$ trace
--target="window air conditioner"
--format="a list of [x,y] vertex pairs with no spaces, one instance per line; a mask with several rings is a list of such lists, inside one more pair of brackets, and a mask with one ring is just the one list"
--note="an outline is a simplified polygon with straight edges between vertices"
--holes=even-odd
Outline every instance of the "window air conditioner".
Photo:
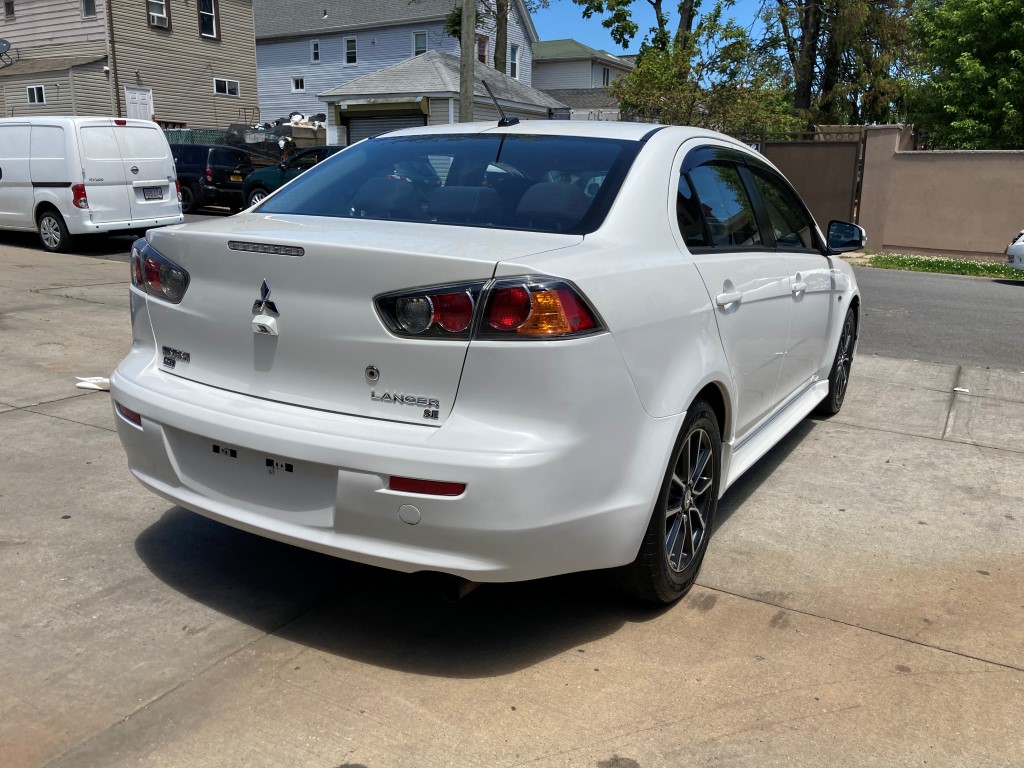
[[169,21],[167,16],[164,15],[149,13],[149,25],[156,27],[169,28]]

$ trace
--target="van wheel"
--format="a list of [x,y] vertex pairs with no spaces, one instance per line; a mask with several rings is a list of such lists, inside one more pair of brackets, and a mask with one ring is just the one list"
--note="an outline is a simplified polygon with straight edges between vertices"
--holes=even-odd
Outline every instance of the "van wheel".
[[182,212],[186,214],[194,212],[195,207],[195,197],[190,187],[186,186],[181,186],[181,200]]
[[41,214],[38,221],[38,229],[43,248],[50,252],[66,252],[70,247],[72,238],[62,217],[56,210],[48,209]]

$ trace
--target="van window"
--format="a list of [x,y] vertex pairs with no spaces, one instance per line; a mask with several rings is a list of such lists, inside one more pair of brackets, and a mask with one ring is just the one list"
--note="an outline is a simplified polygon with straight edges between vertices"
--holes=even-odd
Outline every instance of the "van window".
[[168,151],[166,141],[160,131],[154,128],[130,126],[117,129],[116,134],[120,144],[124,160],[149,159],[163,159],[167,157]]
[[120,160],[121,156],[112,127],[106,126],[85,126],[80,129],[83,155],[88,159],[95,160]]

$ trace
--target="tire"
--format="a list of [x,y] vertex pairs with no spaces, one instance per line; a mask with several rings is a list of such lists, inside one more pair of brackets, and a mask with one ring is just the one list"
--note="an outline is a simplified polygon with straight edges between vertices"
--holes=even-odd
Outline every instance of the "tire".
[[45,209],[40,215],[38,221],[38,230],[43,248],[50,252],[65,252],[69,250],[73,238],[68,231],[67,227],[60,213],[53,209]]
[[822,415],[829,416],[837,414],[840,410],[843,404],[847,390],[853,359],[856,336],[856,316],[852,307],[847,313],[844,320],[835,358],[829,376],[829,391],[827,397],[817,406],[817,412]]
[[247,207],[251,207],[262,201],[264,199],[269,195],[268,191],[262,187],[254,187],[249,193],[247,199]]
[[191,188],[187,186],[181,186],[181,200],[182,212],[186,214],[193,213],[196,209],[196,203],[195,196]]
[[697,399],[690,408],[686,421],[673,449],[652,516],[635,561],[614,573],[619,586],[632,596],[646,602],[669,604],[681,599],[694,584],[707,549],[717,508],[721,457],[721,436],[717,418],[707,402]]

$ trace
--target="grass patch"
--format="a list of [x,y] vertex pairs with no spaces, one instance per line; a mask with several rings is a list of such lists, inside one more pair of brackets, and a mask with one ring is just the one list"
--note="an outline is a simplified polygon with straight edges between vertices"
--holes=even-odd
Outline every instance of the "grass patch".
[[879,253],[871,256],[867,266],[878,268],[973,276],[1019,280],[1024,280],[1024,271],[1010,267],[1003,263],[929,256],[921,256],[892,253]]

